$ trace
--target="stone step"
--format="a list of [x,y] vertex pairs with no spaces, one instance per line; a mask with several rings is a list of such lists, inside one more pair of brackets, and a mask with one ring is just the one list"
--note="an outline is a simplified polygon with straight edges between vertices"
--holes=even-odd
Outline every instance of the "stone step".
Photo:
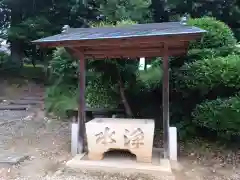
[[21,100],[40,100],[38,101],[44,100],[44,97],[38,96],[25,96],[27,97],[22,97]]
[[27,100],[22,99],[18,100],[13,100],[9,101],[10,104],[19,105],[33,105],[42,104],[42,101],[38,100]]
[[24,105],[0,105],[0,110],[26,110],[30,108],[30,106]]
[[5,153],[1,152],[0,159],[0,164],[2,164],[15,165],[20,163],[29,158],[29,156],[27,155],[14,153],[6,152]]
[[0,103],[6,99],[5,97],[1,97],[0,95]]

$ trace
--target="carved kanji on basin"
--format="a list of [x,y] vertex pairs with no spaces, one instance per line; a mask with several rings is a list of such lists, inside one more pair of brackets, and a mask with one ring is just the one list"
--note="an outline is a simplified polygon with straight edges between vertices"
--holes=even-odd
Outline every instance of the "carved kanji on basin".
[[151,162],[152,158],[152,153],[154,130],[154,120],[144,119],[128,119],[106,118],[96,118],[86,124],[86,129],[88,145],[88,155],[89,159],[94,160],[99,160],[103,158],[105,152],[113,149],[128,150],[132,153],[136,155],[137,161],[142,162]]
[[114,139],[115,131],[110,131],[110,130],[107,126],[104,131],[104,132],[99,133],[95,135],[97,137],[96,141],[97,145],[98,143],[102,143],[102,144],[106,145],[114,143],[116,143],[116,140]]
[[124,139],[124,143],[125,147],[127,147],[131,146],[133,148],[138,148],[142,145],[144,145],[144,135],[143,131],[139,128],[136,129],[136,130],[131,133],[130,132],[130,131],[126,129],[125,132]]

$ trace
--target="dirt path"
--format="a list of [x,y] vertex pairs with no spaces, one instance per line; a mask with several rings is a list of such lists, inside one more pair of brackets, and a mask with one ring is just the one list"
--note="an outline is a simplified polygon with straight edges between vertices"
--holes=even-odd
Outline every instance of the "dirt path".
[[[18,166],[8,167],[3,167],[0,171],[0,178],[7,179],[14,179],[21,176],[24,177],[31,177],[33,180],[35,176],[43,177],[50,172],[54,172],[63,162],[69,158],[68,150],[69,127],[66,122],[56,121],[47,119],[44,115],[43,110],[41,106],[32,106],[28,111],[0,111],[0,150],[1,154],[5,152],[21,154],[25,154],[29,156],[29,159],[25,161]],[[5,87],[5,101],[0,104],[7,104],[9,99],[13,100],[25,97],[36,97],[36,99],[43,97],[44,89],[31,84],[28,87],[17,88],[17,92],[13,92],[12,88],[16,89],[16,87]],[[44,104],[43,100],[41,104]]]
[[[114,174],[99,172],[82,171],[76,172],[64,169],[64,165],[70,158],[70,128],[69,123],[54,119],[49,119],[44,116],[44,112],[41,106],[33,106],[27,111],[0,111],[0,153],[5,152],[16,152],[22,154],[27,154],[30,158],[15,166],[0,166],[0,180],[9,180],[13,179],[26,180],[77,180],[142,180],[168,180],[168,178],[160,177],[156,177],[140,174],[134,175],[118,174]],[[195,151],[189,150],[188,154],[183,155],[180,160],[181,166],[177,168],[174,172],[176,176],[176,180],[240,180],[240,169],[238,169],[237,163],[234,165],[228,165],[215,160],[214,158],[205,156],[206,160],[200,163],[199,161],[199,157],[194,154]],[[28,86],[20,87],[8,87],[10,86],[0,87],[5,89],[5,93],[0,95],[0,96],[4,96],[4,99],[18,99],[26,96],[39,97],[43,96],[44,88],[38,85],[30,84]],[[207,162],[209,163],[204,165],[203,162]],[[36,112],[35,116],[32,115]]]

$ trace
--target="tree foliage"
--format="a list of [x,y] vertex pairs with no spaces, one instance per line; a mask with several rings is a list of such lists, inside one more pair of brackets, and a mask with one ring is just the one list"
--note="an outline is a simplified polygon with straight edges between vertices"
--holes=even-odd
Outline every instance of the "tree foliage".
[[[192,114],[197,105],[213,100],[213,101],[217,98],[228,98],[229,96],[233,96],[239,91],[238,82],[239,81],[238,74],[238,63],[240,62],[239,49],[235,47],[236,41],[230,28],[225,24],[213,18],[205,17],[204,18],[190,19],[189,23],[191,24],[207,30],[203,38],[193,43],[186,57],[174,59],[171,64],[172,70],[171,96],[173,97],[172,105],[173,109],[171,114],[173,119],[177,120],[181,135],[192,134],[197,133],[196,129],[200,124],[192,122]],[[211,113],[205,108],[205,114]],[[206,124],[208,120],[206,117]]]
[[240,21],[239,22],[238,18],[240,15],[240,1],[238,0],[213,0],[209,1],[195,0],[167,0],[169,1],[161,0],[152,0],[152,9],[153,13],[154,21],[160,22],[163,21],[167,21],[170,19],[175,19],[175,20],[184,15],[188,15],[193,18],[199,18],[204,16],[208,16],[215,17],[215,18],[224,22],[232,28],[235,33],[239,37],[240,37],[238,33],[239,33]]
[[223,99],[219,98],[215,100],[210,101],[206,101],[198,105],[195,109],[192,114],[193,118],[193,122],[197,124],[198,126],[207,128],[213,131],[217,132],[217,135],[223,138],[228,139],[232,136],[240,136],[240,130],[239,132],[240,122],[239,118],[240,112],[240,97],[237,95],[235,96]]
[[105,1],[101,2],[99,10],[102,15],[106,18],[106,20],[115,24],[116,22],[124,20],[128,20],[130,19],[134,21],[141,22],[148,21],[151,16],[149,9],[150,3],[151,3],[150,0],[103,0]]
[[179,84],[181,91],[188,90],[197,90],[203,94],[207,94],[215,88],[221,86],[232,88],[239,89],[240,80],[239,76],[240,70],[240,55],[231,55],[224,57],[210,58],[196,61],[191,63],[187,63],[181,67],[178,74],[178,78]]
[[49,63],[50,77],[50,81],[54,82],[63,83],[77,83],[78,73],[78,64],[76,59],[74,59],[69,53],[68,54],[64,48],[59,48],[54,51],[52,59]]
[[[21,60],[25,56],[33,57],[33,59],[39,58],[39,52],[30,44],[31,40],[50,35],[60,32],[63,25],[67,24],[73,27],[77,27],[88,26],[89,21],[94,22],[101,20],[105,20],[114,24],[119,21],[129,19],[140,23],[145,22],[154,21],[158,22],[172,20],[176,16],[180,16],[186,13],[195,18],[205,15],[213,16],[225,22],[237,32],[239,25],[238,17],[240,13],[239,6],[239,0],[227,1],[214,0],[214,2],[211,1],[187,0],[186,1],[172,0],[167,1],[163,0],[157,1],[159,0],[110,0],[106,1],[94,0],[71,0],[67,1],[63,0],[53,1],[44,0],[40,1],[32,0],[0,0],[0,26],[3,37],[7,38],[11,44],[12,53],[11,58],[16,62]],[[209,5],[213,3],[215,4],[215,6]]]
[[196,42],[191,44],[191,48],[197,49],[212,48],[219,48],[228,46],[231,47],[236,45],[236,39],[231,29],[223,22],[219,21],[214,18],[210,17],[205,17],[201,18],[190,19],[187,24],[201,28],[207,31],[207,33],[205,33],[201,39]]

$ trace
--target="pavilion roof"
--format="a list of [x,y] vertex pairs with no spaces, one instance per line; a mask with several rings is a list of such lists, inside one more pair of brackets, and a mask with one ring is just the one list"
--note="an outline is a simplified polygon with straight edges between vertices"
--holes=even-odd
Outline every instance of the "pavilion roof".
[[158,36],[181,35],[192,34],[196,34],[205,32],[205,30],[192,26],[190,26],[184,25],[179,22],[167,22],[163,23],[155,23],[145,24],[127,25],[119,27],[106,27],[84,28],[70,28],[67,33],[63,33],[56,35],[48,37],[33,41],[35,43],[59,42],[64,41],[73,41],[78,40],[76,41],[85,40],[110,39],[116,39],[134,37],[141,37]]
[[65,47],[70,53],[77,54],[81,53],[84,57],[89,58],[103,59],[104,58],[119,58],[152,57],[163,56],[164,52],[164,47],[167,46],[168,52],[167,52],[169,56],[181,55],[187,52],[189,41],[194,40],[201,37],[205,30],[196,27],[185,25],[179,22],[169,22],[165,23],[154,23],[146,24],[126,25],[119,27],[107,27],[85,28],[69,28],[66,32],[34,41],[32,42],[43,46],[54,47]]

